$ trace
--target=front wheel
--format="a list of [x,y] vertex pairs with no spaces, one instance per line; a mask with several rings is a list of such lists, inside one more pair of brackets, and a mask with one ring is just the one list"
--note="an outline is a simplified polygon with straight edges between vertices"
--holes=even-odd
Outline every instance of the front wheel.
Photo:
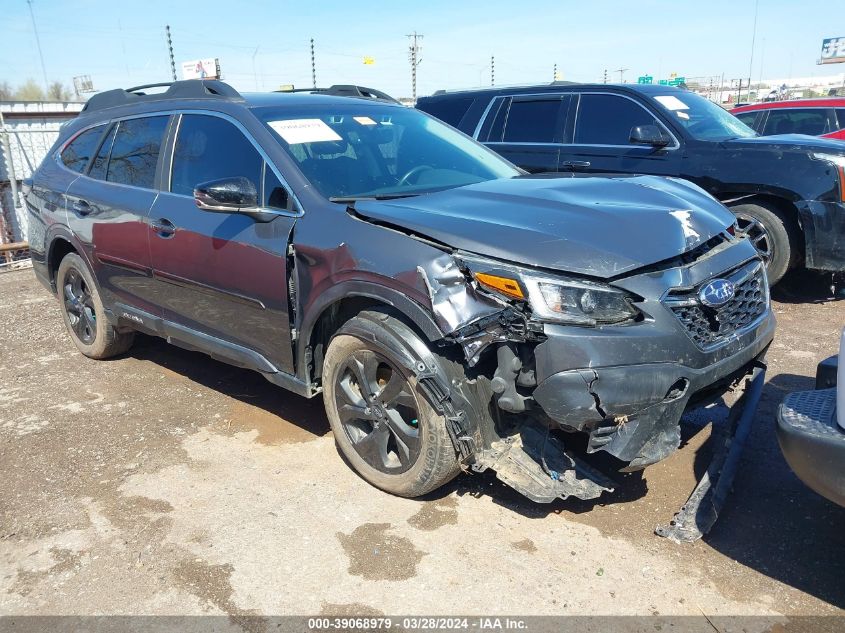
[[460,470],[456,453],[446,427],[445,419],[432,408],[421,391],[414,375],[391,350],[407,348],[407,341],[397,340],[406,337],[416,337],[412,330],[393,317],[379,313],[364,313],[371,318],[381,321],[386,327],[380,328],[377,340],[364,340],[345,332],[356,332],[356,322],[364,320],[361,315],[350,320],[331,341],[325,357],[322,377],[325,408],[338,447],[348,462],[363,478],[376,487],[399,496],[414,497],[428,493],[454,478]]
[[739,204],[729,208],[736,217],[739,234],[747,237],[755,247],[766,265],[769,284],[774,287],[795,263],[800,246],[798,242],[800,234],[793,221],[779,209],[773,206],[763,206],[759,204]]

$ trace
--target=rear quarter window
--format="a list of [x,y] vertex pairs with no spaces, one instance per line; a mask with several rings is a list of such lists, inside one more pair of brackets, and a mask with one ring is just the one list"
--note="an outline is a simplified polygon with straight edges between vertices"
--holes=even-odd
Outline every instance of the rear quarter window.
[[760,112],[755,110],[756,111],[751,111],[739,113],[735,115],[739,120],[750,127],[755,128],[755,122]]
[[99,142],[106,125],[99,125],[80,134],[65,147],[61,154],[61,160],[65,166],[74,171],[80,173],[84,171],[94,153],[97,149]]
[[440,98],[425,100],[419,105],[419,109],[441,120],[454,127],[458,127],[461,120],[474,102],[475,97],[450,97],[448,98]]

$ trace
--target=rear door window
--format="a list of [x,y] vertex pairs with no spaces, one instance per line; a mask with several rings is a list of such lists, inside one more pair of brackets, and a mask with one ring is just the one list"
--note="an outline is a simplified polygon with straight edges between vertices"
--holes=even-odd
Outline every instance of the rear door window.
[[771,109],[763,131],[763,135],[798,134],[803,134],[817,136],[831,131],[828,120],[828,111],[824,108],[791,108],[787,109]]
[[504,128],[502,142],[554,143],[560,141],[560,113],[562,101],[560,97],[546,98],[522,98],[514,97],[511,102]]
[[195,114],[187,114],[182,117],[179,127],[174,152],[170,191],[177,194],[192,196],[194,188],[200,183],[227,178],[244,177],[253,183],[257,192],[261,191],[263,159],[255,147],[234,124],[219,117]]
[[601,145],[629,145],[632,127],[644,125],[654,125],[663,131],[664,127],[647,109],[630,99],[621,96],[609,94],[581,94],[575,126],[574,142],[578,144]]
[[837,129],[841,129],[845,128],[845,108],[838,108],[835,110],[838,121],[837,124]]
[[88,174],[90,177],[101,180],[105,180],[107,175],[109,157],[111,153],[116,132],[119,124],[115,124],[107,135],[95,157]]
[[96,152],[99,141],[105,128],[105,125],[100,125],[86,131],[79,135],[65,147],[61,154],[61,159],[64,165],[75,172],[82,173],[85,169],[94,153]]
[[154,188],[156,169],[163,136],[170,116],[163,115],[124,120],[119,122],[108,163],[106,181],[150,189]]

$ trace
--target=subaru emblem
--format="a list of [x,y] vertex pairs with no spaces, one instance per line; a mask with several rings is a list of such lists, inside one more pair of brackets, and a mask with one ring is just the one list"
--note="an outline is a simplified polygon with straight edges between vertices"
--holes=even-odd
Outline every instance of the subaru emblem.
[[711,307],[718,307],[722,306],[731,300],[735,294],[735,286],[733,282],[725,279],[714,279],[701,288],[698,294],[699,299],[702,304]]

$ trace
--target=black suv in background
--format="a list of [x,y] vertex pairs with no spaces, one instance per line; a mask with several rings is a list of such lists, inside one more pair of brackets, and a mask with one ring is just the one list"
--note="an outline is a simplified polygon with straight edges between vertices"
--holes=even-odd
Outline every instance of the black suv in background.
[[308,398],[321,393],[337,444],[354,469],[375,486],[406,497],[425,494],[465,470],[495,469],[499,477],[537,502],[570,495],[593,498],[614,484],[563,450],[560,429],[582,435],[590,452],[608,452],[619,469],[638,470],[667,456],[679,446],[681,413],[711,399],[758,368],[775,330],[764,266],[750,242],[733,234],[733,216],[707,194],[683,181],[648,176],[529,178],[498,155],[432,117],[364,90],[341,87],[311,93],[242,95],[219,81],[174,82],[161,94],[116,90],[93,96],[80,116],[70,123],[26,187],[34,274],[58,297],[68,332],[81,353],[98,360],[127,351],[137,330],[261,373],[271,382]]
[[798,135],[760,138],[757,133],[717,105],[696,94],[678,88],[655,85],[567,84],[444,92],[419,99],[416,106],[481,141],[528,172],[641,173],[680,177],[695,183],[729,207],[737,218],[739,229],[749,237],[767,263],[770,283],[777,283],[788,269],[803,262],[807,268],[838,273],[845,272],[845,143]]

